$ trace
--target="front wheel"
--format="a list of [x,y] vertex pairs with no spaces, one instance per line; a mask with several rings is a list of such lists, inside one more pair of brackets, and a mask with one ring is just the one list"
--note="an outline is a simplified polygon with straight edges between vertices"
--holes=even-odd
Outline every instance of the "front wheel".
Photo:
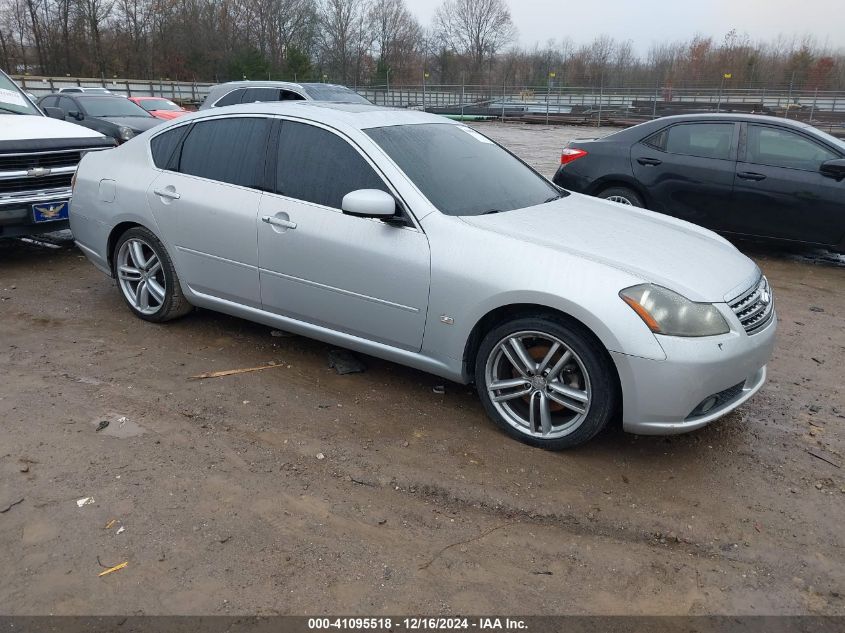
[[173,263],[161,242],[151,231],[142,227],[134,227],[125,232],[116,243],[113,258],[113,274],[118,283],[124,300],[135,315],[145,320],[155,322],[164,322],[187,314],[192,308],[183,295]]
[[552,450],[559,450],[579,445],[591,439],[607,424],[615,409],[616,386],[609,360],[600,344],[582,328],[551,316],[532,316],[511,321],[493,329],[483,339],[476,358],[475,371],[477,390],[488,415],[510,436],[530,445]]

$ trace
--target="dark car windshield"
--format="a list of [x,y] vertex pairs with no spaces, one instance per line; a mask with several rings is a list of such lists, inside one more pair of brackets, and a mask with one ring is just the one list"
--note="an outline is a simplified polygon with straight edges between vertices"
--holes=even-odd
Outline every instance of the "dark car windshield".
[[373,128],[365,131],[394,161],[416,185],[435,207],[447,215],[465,216],[508,211],[542,204],[561,195],[554,186],[501,147],[474,130],[462,125],[434,123]]
[[145,110],[134,103],[123,97],[92,96],[86,97],[81,95],[75,97],[84,109],[86,115],[93,117],[151,117]]
[[0,114],[6,114],[10,113],[32,115],[39,115],[40,113],[30,101],[26,97],[13,81],[3,73],[0,73]]
[[177,111],[181,110],[181,107],[171,101],[164,99],[144,99],[137,102],[145,111]]
[[349,103],[355,103],[370,104],[368,100],[352,90],[343,86],[339,86],[326,84],[309,84],[302,87],[313,100],[322,101],[329,101]]

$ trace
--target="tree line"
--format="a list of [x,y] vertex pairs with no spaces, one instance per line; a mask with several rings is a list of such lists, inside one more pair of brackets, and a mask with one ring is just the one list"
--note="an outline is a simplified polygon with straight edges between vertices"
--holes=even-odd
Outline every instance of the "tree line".
[[601,35],[586,44],[565,38],[529,48],[517,46],[517,31],[505,0],[444,0],[427,26],[420,23],[403,0],[0,0],[0,67],[13,74],[206,81],[220,81],[245,78],[326,81],[353,86],[420,83],[549,86],[649,86],[755,88],[766,86],[804,90],[845,90],[845,51],[820,45],[810,37],[756,41],[733,30],[720,39],[698,36],[690,40],[657,44],[639,55],[631,42]]

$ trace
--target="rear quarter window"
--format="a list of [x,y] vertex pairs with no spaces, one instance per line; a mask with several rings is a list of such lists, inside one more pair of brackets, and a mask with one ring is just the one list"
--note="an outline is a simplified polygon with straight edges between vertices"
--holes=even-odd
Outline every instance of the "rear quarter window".
[[171,169],[175,151],[184,137],[190,126],[188,125],[182,125],[158,135],[153,138],[150,142],[150,147],[153,161],[156,167],[163,169]]

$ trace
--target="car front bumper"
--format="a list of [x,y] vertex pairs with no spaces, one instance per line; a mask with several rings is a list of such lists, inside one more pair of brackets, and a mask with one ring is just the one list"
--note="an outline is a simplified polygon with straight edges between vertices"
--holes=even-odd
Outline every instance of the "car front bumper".
[[[753,396],[766,381],[766,365],[771,357],[774,345],[777,320],[775,316],[765,328],[751,335],[740,332],[732,332],[723,336],[696,338],[657,336],[666,354],[666,360],[658,361],[611,352],[618,371],[623,395],[623,429],[629,432],[646,435],[664,435],[684,433],[698,429],[734,410]],[[697,407],[715,398],[715,404],[703,412]]]

